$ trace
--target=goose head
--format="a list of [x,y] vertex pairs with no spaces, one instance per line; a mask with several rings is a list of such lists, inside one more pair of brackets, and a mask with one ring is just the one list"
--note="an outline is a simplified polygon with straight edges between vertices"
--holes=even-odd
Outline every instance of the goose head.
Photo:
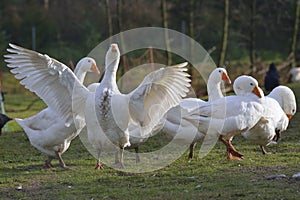
[[279,104],[283,110],[286,114],[289,119],[293,118],[292,117],[296,112],[296,100],[295,96],[293,92],[289,87],[283,86],[279,86],[275,88],[274,88],[268,96],[276,100]]
[[87,57],[85,57],[81,59],[78,63],[75,69],[79,70],[79,69],[83,71],[84,72],[94,72],[98,74],[100,74],[100,73],[96,64],[96,62],[93,58]]
[[217,68],[213,70],[209,77],[209,81],[210,79],[214,84],[221,83],[219,82],[223,81],[228,84],[231,84],[231,81],[227,73],[226,69],[222,68]]
[[238,95],[243,96],[248,94],[253,93],[260,98],[262,98],[264,95],[262,90],[258,85],[258,84],[257,80],[250,76],[242,75],[235,79],[233,86],[234,91],[236,95]]
[[108,67],[112,64],[114,63],[114,67],[115,65],[115,64],[119,63],[120,56],[120,52],[117,44],[114,43],[110,45],[109,49],[106,54],[105,62],[106,70],[108,70]]

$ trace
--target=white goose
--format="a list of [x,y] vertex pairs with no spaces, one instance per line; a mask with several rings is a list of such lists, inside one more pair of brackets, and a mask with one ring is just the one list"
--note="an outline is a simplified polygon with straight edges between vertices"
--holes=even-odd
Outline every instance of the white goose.
[[281,132],[287,129],[289,121],[296,112],[296,101],[295,96],[292,90],[285,86],[279,86],[274,88],[270,94],[264,98],[263,102],[263,106],[265,106],[265,110],[263,115],[264,119],[259,121],[254,127],[246,132],[241,134],[248,140],[256,144],[260,145],[263,154],[270,154],[264,148],[273,142],[277,142],[279,140]]
[[120,53],[117,44],[112,44],[107,52],[105,61],[106,71],[102,80],[95,93],[88,98],[86,105],[86,113],[85,117],[87,122],[88,138],[98,155],[98,159],[96,169],[102,169],[100,158],[101,153],[105,151],[114,151],[115,147],[120,148],[121,155],[120,162],[120,167],[124,167],[123,162],[123,152],[125,147],[130,146],[128,128],[132,123],[139,128],[141,137],[146,137],[150,134],[152,130],[159,122],[168,109],[177,104],[187,94],[190,80],[185,67],[187,63],[177,65],[160,69],[153,72],[147,75],[139,86],[129,94],[121,94],[116,83],[116,74],[118,67],[120,57]]
[[[31,117],[24,119],[16,119],[17,123],[23,128],[33,146],[50,157],[44,163],[44,167],[52,167],[51,162],[53,158],[58,158],[61,167],[67,168],[61,156],[69,147],[71,142],[80,132],[85,125],[84,119],[82,118],[83,114],[82,107],[76,111],[72,110],[72,103],[73,87],[76,82],[82,84],[85,76],[87,72],[94,72],[99,73],[96,63],[92,58],[86,57],[80,60],[77,64],[75,70],[75,74],[64,64],[46,55],[17,46],[18,45],[9,44],[11,48],[6,50],[12,54],[5,55],[8,66],[17,79],[21,79],[21,84],[31,91],[38,95],[48,106],[48,107],[37,114]],[[75,123],[78,125],[76,128]]]
[[261,104],[260,100],[263,95],[262,91],[258,86],[257,80],[249,76],[239,76],[234,82],[234,91],[240,90],[238,91],[239,96],[228,96],[202,105],[190,112],[190,115],[185,118],[197,127],[199,131],[207,134],[200,150],[200,155],[206,155],[211,150],[218,139],[224,143],[227,149],[227,158],[232,159],[232,155],[239,159],[243,158],[243,155],[236,151],[231,143],[230,138],[235,135],[246,131],[253,127],[261,118],[264,110],[263,106]]
[[290,77],[289,76],[290,81],[295,82],[299,82],[300,80],[300,67],[295,67],[297,68],[292,68],[289,73],[289,75]]
[[[197,98],[186,98],[181,101],[180,104],[172,108],[167,112],[162,130],[163,134],[164,132],[168,138],[173,139],[176,135],[176,140],[179,143],[184,144],[188,143],[192,141],[190,145],[190,149],[189,158],[193,158],[195,144],[201,140],[206,135],[200,132],[199,132],[197,127],[192,124],[182,116],[184,115],[188,115],[189,110],[196,108],[201,104],[205,103],[207,102]],[[222,91],[222,85],[223,81],[226,83],[230,84],[231,81],[227,73],[226,69],[222,68],[215,68],[211,73],[208,79],[207,85],[208,101],[210,102],[224,97]]]

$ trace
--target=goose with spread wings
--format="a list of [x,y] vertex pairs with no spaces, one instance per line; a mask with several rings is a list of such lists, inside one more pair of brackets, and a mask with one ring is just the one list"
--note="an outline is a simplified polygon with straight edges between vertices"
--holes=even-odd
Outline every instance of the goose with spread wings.
[[[95,60],[89,57],[85,57],[78,62],[75,69],[75,74],[64,64],[52,58],[47,55],[23,48],[13,44],[9,44],[10,48],[7,49],[10,54],[5,55],[7,64],[10,70],[20,82],[26,88],[37,95],[49,106],[35,115],[25,119],[16,119],[17,123],[23,128],[33,146],[42,152],[48,155],[48,159],[45,162],[44,167],[53,167],[51,162],[54,158],[58,158],[61,167],[67,168],[61,156],[69,147],[71,142],[80,132],[85,125],[84,116],[84,112],[85,104],[72,104],[73,100],[77,95],[72,94],[88,95],[88,91],[82,85],[84,78],[87,72],[94,72],[99,73]],[[78,94],[75,90],[75,85],[79,87]]]
[[97,162],[96,169],[103,169],[99,159],[102,152],[111,150],[115,151],[116,147],[120,149],[121,156],[120,161],[120,167],[124,168],[123,159],[123,152],[125,147],[130,146],[129,138],[130,134],[128,129],[130,125],[134,124],[139,130],[141,137],[148,137],[152,130],[160,121],[167,110],[179,103],[181,98],[185,96],[189,89],[190,83],[189,75],[187,73],[186,63],[176,65],[159,69],[147,75],[139,86],[134,90],[128,94],[121,94],[116,83],[116,75],[120,58],[120,52],[117,44],[111,44],[106,56],[105,64],[106,70],[103,78],[95,93],[88,98],[86,105],[86,113],[85,117],[87,125],[88,135],[88,139],[97,153]]

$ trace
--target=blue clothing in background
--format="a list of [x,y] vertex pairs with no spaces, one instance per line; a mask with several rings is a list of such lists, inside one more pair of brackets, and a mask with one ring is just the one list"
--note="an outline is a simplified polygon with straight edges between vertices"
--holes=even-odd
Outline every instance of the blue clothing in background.
[[264,84],[265,88],[267,91],[271,91],[276,87],[280,85],[279,76],[278,72],[274,63],[272,63],[269,68],[269,70],[266,75],[264,80]]

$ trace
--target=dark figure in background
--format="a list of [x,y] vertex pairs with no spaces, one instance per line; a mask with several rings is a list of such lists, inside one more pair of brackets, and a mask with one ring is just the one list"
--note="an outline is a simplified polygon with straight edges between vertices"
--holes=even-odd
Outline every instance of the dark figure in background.
[[269,69],[269,70],[266,75],[264,80],[264,84],[265,88],[267,91],[271,91],[276,87],[280,85],[279,79],[279,75],[275,65],[274,63],[271,63]]
[[2,133],[2,129],[5,124],[9,121],[13,119],[5,115],[0,113],[0,137]]

